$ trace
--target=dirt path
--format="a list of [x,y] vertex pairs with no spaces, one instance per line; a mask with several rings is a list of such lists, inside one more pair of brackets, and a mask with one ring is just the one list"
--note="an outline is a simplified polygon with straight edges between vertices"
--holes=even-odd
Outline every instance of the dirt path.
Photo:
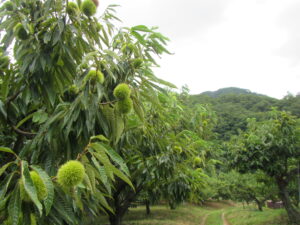
[[203,215],[205,216],[203,217],[200,225],[205,225],[206,220],[208,216],[208,214],[205,214],[207,215]]
[[226,219],[225,217],[225,213],[223,211],[222,216],[223,225],[230,225]]

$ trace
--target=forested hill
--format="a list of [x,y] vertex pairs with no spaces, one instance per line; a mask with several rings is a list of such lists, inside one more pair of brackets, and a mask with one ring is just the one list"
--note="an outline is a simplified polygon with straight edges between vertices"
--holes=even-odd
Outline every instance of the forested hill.
[[262,95],[249,91],[251,90],[241,88],[233,87],[226,87],[228,88],[223,88],[219,89],[216,91],[207,91],[200,94],[201,95],[206,95],[212,97],[219,97],[220,95],[229,94],[247,94],[258,95]]
[[191,103],[194,104],[198,103],[203,104],[209,104],[216,113],[218,118],[218,122],[214,130],[219,134],[219,138],[228,140],[231,135],[237,134],[239,129],[243,130],[246,128],[247,118],[256,118],[259,120],[265,119],[265,112],[269,111],[272,107],[276,107],[281,110],[289,111],[296,116],[300,118],[300,95],[294,96],[288,95],[281,100],[264,95],[252,92],[246,89],[230,87],[231,88],[223,88],[213,92],[204,92],[200,94],[191,96]]

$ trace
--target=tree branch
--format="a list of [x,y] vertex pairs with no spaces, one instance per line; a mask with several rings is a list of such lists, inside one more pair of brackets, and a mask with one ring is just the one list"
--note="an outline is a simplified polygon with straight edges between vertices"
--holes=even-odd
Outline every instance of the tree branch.
[[35,136],[36,134],[37,133],[33,133],[25,131],[22,130],[13,125],[12,126],[13,129],[16,133],[21,134],[27,136]]
[[8,97],[6,103],[7,104],[8,104],[17,98],[20,93],[25,89],[25,86],[23,86],[20,90],[13,95]]
[[99,103],[101,105],[112,104],[118,101],[116,100],[107,102]]

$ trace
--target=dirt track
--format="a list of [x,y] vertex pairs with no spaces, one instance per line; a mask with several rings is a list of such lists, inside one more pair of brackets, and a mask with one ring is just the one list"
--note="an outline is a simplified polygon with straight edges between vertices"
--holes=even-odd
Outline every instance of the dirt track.
[[226,219],[225,217],[225,213],[222,213],[222,217],[223,225],[230,225]]
[[206,214],[203,218],[200,225],[207,225],[205,223],[208,216],[208,214]]

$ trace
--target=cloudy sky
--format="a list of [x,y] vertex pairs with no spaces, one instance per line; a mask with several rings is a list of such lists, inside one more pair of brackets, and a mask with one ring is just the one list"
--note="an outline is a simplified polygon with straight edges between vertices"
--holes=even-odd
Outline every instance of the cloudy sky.
[[123,26],[132,26],[141,24],[159,27],[159,31],[170,38],[169,49],[175,55],[164,55],[159,62],[160,68],[155,69],[158,76],[173,83],[179,87],[187,83],[191,93],[195,94],[210,90],[216,90],[223,87],[239,87],[274,97],[281,98],[289,92],[293,94],[300,93],[300,0],[294,0],[159,0],[99,0],[102,9],[109,4],[119,4],[118,15],[123,21]]

